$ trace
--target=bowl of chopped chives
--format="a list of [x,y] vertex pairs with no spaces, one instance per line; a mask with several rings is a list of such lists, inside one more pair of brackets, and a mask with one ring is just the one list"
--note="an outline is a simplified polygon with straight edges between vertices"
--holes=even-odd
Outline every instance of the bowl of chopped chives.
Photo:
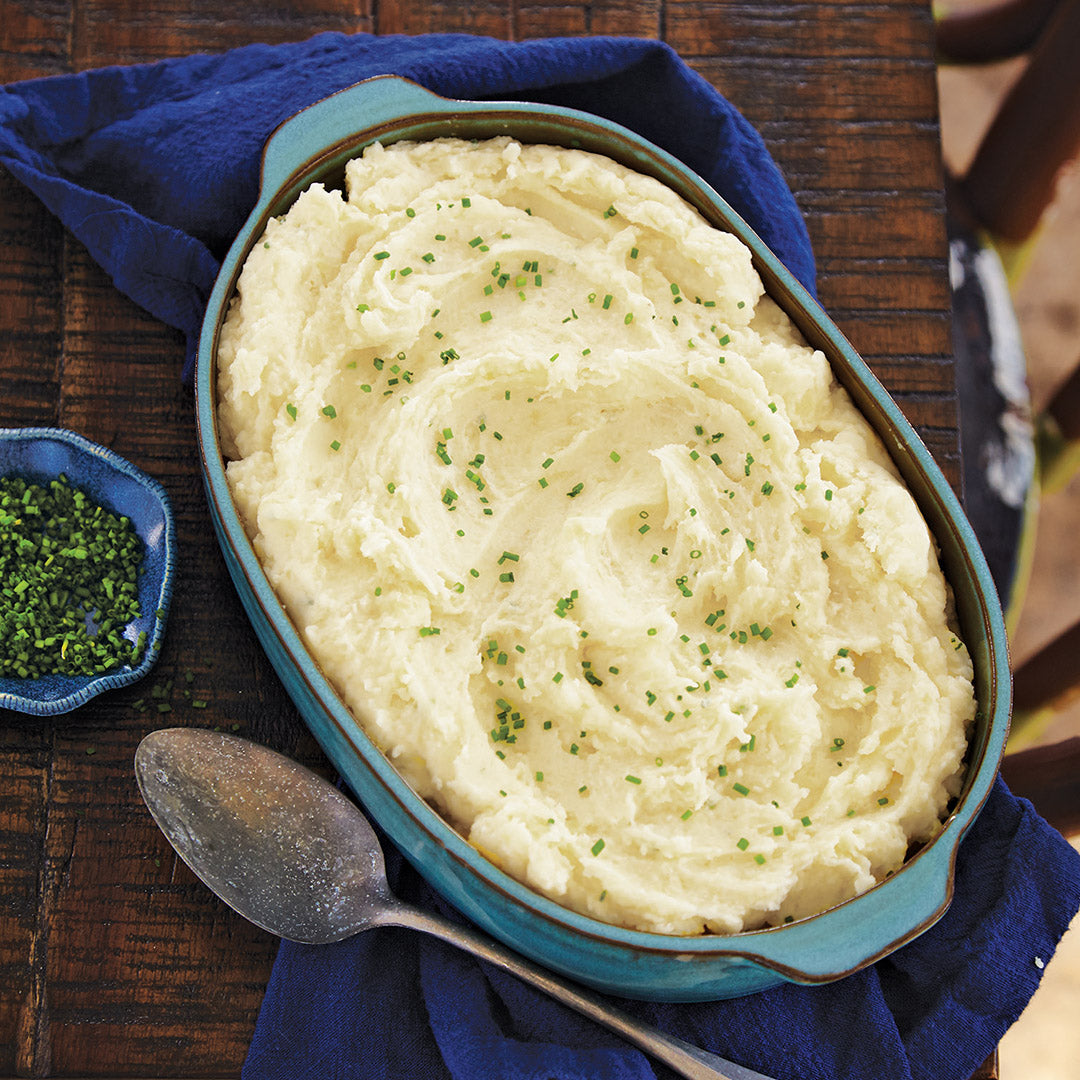
[[60,715],[79,707],[98,694],[137,681],[152,668],[161,647],[173,583],[176,549],[175,526],[167,495],[160,484],[114,452],[70,431],[51,428],[13,428],[0,432],[0,707],[38,716]]

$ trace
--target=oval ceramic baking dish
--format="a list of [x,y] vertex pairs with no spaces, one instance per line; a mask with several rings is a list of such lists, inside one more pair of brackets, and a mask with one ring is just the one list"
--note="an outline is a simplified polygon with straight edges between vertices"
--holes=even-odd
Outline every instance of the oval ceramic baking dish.
[[[566,109],[522,103],[482,103],[446,100],[396,76],[367,80],[313,105],[279,127],[266,145],[259,202],[227,254],[209,304],[201,337],[196,382],[200,451],[213,521],[229,570],[263,647],[315,737],[371,814],[427,880],[479,926],[538,961],[603,991],[656,1000],[707,1000],[748,994],[785,980],[812,984],[836,979],[870,964],[924,931],[944,913],[952,897],[954,864],[960,840],[987,797],[1004,748],[1009,718],[1010,684],[1002,616],[983,557],[949,484],[894,402],[814,300],[715,191],[671,156],[610,121]],[[783,926],[729,936],[671,937],[618,928],[570,911],[540,896],[496,868],[414,793],[367,736],[308,654],[259,566],[230,496],[216,423],[215,359],[218,336],[244,260],[271,217],[282,214],[312,181],[339,187],[345,163],[373,141],[424,140],[445,136],[481,139],[498,135],[595,151],[662,181],[697,208],[714,226],[736,234],[749,248],[766,288],[811,343],[826,354],[838,379],[883,441],[910,487],[937,541],[975,667],[978,714],[962,793],[936,839],[911,856],[899,872],[860,896],[812,917]]]

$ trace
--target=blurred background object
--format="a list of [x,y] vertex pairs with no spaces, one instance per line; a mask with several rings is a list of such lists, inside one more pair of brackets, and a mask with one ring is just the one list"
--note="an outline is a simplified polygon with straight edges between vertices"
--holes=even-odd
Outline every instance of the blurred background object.
[[[943,55],[938,75],[944,161],[950,176],[964,178],[976,160],[988,131],[1021,79],[1031,79],[1029,53],[1046,19],[1064,19],[1049,47],[1071,57],[1072,94],[1080,84],[1076,66],[1080,37],[1075,31],[1076,0],[1027,0],[1011,4],[993,0],[949,0],[947,15],[984,19],[984,35],[999,34],[996,45],[982,44],[997,57],[983,62],[969,62],[976,39],[970,22],[938,22]],[[1036,181],[1047,186],[1049,200],[1031,242],[999,243],[1025,360],[1031,416],[1038,417],[1080,361],[1080,162],[1073,158]],[[1015,571],[1019,578],[1015,592],[1008,581],[1013,666],[1017,671],[1080,620],[1080,474],[1075,471],[1063,486],[1039,491],[1026,532],[1029,545]],[[1066,936],[1033,1001],[1000,1045],[1001,1073],[1004,1080],[1076,1080],[1080,1064],[1080,918]],[[1030,748],[1013,756],[1005,771],[1016,770],[1048,747],[1080,737],[1080,700],[1074,699],[1049,717],[1040,717],[1017,740]],[[1065,121],[1064,128],[1080,123],[1080,110],[1065,96],[1048,99],[1045,110],[1064,110],[1049,118]],[[1064,810],[1075,816],[1080,810],[1072,796]],[[1022,231],[1029,208],[1020,207],[1017,216]],[[1027,40],[1019,55],[1008,55],[1026,34]],[[1080,649],[1072,649],[1072,662],[1076,664]]]

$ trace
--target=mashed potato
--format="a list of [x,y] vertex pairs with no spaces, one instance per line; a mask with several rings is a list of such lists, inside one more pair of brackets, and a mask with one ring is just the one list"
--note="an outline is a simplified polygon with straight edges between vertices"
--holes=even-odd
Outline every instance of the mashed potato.
[[416,790],[498,866],[559,903],[615,924],[668,934],[732,933],[804,916],[860,893],[900,866],[911,843],[930,838],[959,783],[974,703],[970,657],[950,624],[950,599],[927,527],[880,443],[830,373],[763,290],[745,245],[713,227],[663,185],[592,154],[501,139],[373,146],[347,167],[347,196],[313,185],[252,249],[219,342],[219,415],[232,491],[259,559],[312,653],[371,736]]

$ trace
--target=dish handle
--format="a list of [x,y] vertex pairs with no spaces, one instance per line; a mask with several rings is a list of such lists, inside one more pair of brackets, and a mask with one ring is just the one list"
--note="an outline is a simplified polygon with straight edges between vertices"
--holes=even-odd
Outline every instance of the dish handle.
[[284,187],[297,169],[297,163],[308,163],[325,152],[327,147],[346,141],[362,131],[372,131],[380,125],[411,115],[429,112],[433,103],[447,100],[402,77],[394,75],[378,75],[361,81],[311,105],[290,117],[276,128],[265,145],[262,158],[260,204],[273,193]]
[[[956,857],[970,818],[963,822],[955,820],[947,827],[954,835],[941,837],[913,857],[901,872],[883,881],[853,901],[785,929],[785,933],[796,931],[773,953],[773,939],[766,933],[761,937],[756,954],[760,960],[796,983],[820,984],[848,976],[891,954],[933,927],[951,907],[955,889]],[[896,928],[899,923],[912,928],[898,939]]]

